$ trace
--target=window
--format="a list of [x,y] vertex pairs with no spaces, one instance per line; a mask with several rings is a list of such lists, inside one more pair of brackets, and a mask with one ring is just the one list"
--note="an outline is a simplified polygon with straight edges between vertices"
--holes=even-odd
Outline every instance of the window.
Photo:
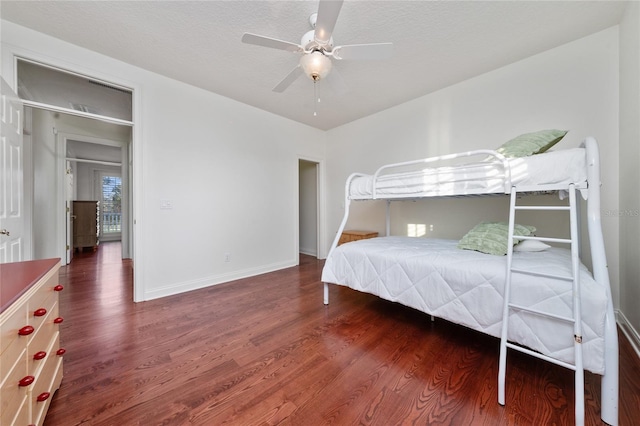
[[105,175],[102,175],[102,199],[100,204],[101,216],[101,233],[103,237],[115,236],[119,236],[121,232],[122,200],[122,184],[120,176],[110,175]]

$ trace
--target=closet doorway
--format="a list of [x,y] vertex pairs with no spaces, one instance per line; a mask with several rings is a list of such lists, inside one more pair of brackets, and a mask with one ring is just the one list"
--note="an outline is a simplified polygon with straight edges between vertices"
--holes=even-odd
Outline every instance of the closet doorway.
[[299,159],[298,164],[298,188],[299,210],[298,214],[299,220],[299,253],[312,256],[318,258],[320,253],[319,246],[320,224],[319,203],[319,187],[320,163],[312,160]]

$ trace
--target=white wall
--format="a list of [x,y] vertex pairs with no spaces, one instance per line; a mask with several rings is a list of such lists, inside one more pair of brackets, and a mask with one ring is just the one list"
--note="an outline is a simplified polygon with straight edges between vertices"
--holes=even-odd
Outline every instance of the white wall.
[[620,223],[620,265],[621,296],[620,310],[622,314],[623,329],[630,333],[635,341],[636,349],[640,352],[640,309],[638,305],[640,300],[640,238],[640,173],[640,104],[640,2],[629,2],[620,26],[620,165],[619,170],[621,200],[618,214],[612,218]]
[[[298,264],[297,179],[299,156],[324,159],[324,133],[320,131],[159,75],[152,73],[7,22],[2,21],[2,75],[12,85],[14,81],[12,55],[17,54],[79,72],[134,89],[134,139],[133,143],[134,195],[134,269],[137,300],[146,300]],[[174,208],[167,210],[160,208],[161,200],[169,200]],[[230,254],[230,262],[225,262],[225,253]]]
[[[595,136],[600,143],[603,168],[602,197],[603,209],[618,209],[618,28],[614,27],[395,107],[329,131],[327,147],[327,174],[328,238],[333,238],[342,217],[344,181],[351,172],[373,173],[381,164],[480,148],[495,148],[519,134],[549,128],[571,130],[557,148],[578,146],[587,135]],[[507,200],[492,197],[484,199],[466,199],[444,200],[417,203],[403,202],[393,207],[393,233],[406,233],[407,225],[413,223],[433,225],[434,229],[428,236],[459,238],[480,220],[507,219]],[[603,224],[615,305],[619,306],[619,234],[617,220],[605,220]],[[346,227],[384,231],[384,203],[352,203],[355,214]],[[553,230],[548,221],[534,216],[532,224],[545,231]]]

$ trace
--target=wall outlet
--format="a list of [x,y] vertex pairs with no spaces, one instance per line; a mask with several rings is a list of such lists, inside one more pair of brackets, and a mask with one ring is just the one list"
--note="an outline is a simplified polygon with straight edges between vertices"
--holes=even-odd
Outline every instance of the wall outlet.
[[230,262],[231,258],[230,260],[230,253],[225,253],[224,257],[224,261],[226,262]]

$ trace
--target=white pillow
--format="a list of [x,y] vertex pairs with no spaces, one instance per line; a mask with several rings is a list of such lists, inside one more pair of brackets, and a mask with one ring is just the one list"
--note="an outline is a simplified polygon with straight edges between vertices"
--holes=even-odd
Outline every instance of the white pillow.
[[542,251],[550,247],[550,246],[540,241],[536,240],[523,240],[523,241],[515,245],[513,249],[514,251],[527,252],[533,252]]

